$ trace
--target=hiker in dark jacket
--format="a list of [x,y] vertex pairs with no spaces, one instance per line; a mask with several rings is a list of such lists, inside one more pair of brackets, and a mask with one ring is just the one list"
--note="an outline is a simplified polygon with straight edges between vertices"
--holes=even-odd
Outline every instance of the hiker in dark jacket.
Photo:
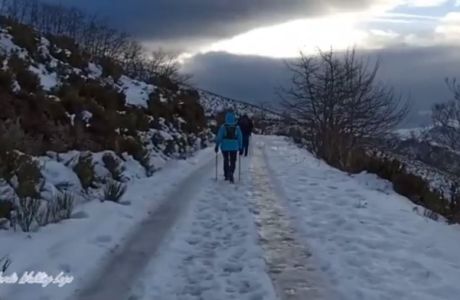
[[238,126],[234,112],[228,112],[225,118],[225,122],[219,129],[216,138],[216,143],[215,150],[216,154],[219,150],[219,146],[222,151],[223,156],[224,160],[224,170],[225,180],[228,180],[233,183],[234,181],[234,174],[237,156],[239,151],[242,156],[242,142],[243,136],[239,126]]
[[249,146],[249,140],[253,130],[253,124],[251,120],[247,115],[243,115],[240,119],[239,121],[239,125],[241,129],[243,137],[243,151],[245,156],[248,156]]

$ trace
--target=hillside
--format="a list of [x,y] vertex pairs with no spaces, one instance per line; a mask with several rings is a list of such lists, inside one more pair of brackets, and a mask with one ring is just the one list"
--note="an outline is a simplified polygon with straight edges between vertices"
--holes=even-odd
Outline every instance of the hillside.
[[[189,87],[183,87],[165,78],[154,77],[149,83],[126,75],[118,63],[108,58],[98,59],[84,52],[69,38],[41,34],[29,27],[5,18],[0,18],[0,57],[3,66],[0,72],[0,166],[0,200],[0,225],[7,228],[13,207],[34,203],[43,208],[42,213],[46,215],[53,205],[63,206],[52,209],[67,210],[66,217],[78,203],[96,199],[117,201],[129,180],[150,176],[163,167],[168,160],[188,157],[198,150],[206,147],[212,138],[217,116],[224,109],[235,109],[239,114],[248,113],[254,116],[257,108],[244,106],[216,98],[212,100]],[[47,216],[43,223],[58,221]],[[23,230],[31,230],[26,225]]]

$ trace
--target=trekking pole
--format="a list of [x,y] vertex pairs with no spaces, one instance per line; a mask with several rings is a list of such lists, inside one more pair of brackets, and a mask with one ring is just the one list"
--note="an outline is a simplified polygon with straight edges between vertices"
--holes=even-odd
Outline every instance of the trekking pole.
[[241,155],[239,155],[238,160],[238,165],[239,177],[238,179],[240,183],[241,181]]
[[218,153],[216,153],[215,162],[215,180],[218,181]]

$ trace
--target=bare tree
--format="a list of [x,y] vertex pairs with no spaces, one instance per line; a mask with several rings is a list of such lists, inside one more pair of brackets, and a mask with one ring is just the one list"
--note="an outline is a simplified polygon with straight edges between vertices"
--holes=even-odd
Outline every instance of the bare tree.
[[378,63],[372,64],[362,59],[358,59],[354,49],[343,54],[337,54],[332,50],[325,52],[318,50],[318,56],[307,57],[303,53],[297,61],[287,64],[292,73],[291,87],[282,89],[281,93],[283,105],[290,116],[295,118],[305,129],[310,148],[317,155],[323,158],[330,164],[346,169],[354,149],[364,146],[366,141],[383,136],[404,119],[408,112],[408,103],[395,95],[393,89],[381,83],[377,82],[376,77],[379,67]]
[[443,143],[454,149],[459,150],[460,148],[460,85],[455,78],[451,80],[446,79],[447,88],[453,93],[454,98],[447,102],[434,105],[432,109],[432,118],[435,132]]
[[153,51],[148,59],[147,64],[148,68],[151,73],[155,74],[160,77],[167,78],[174,81],[178,83],[184,83],[188,81],[191,77],[190,75],[180,73],[180,63],[178,57],[178,55],[172,52],[164,50],[160,48],[160,49]]

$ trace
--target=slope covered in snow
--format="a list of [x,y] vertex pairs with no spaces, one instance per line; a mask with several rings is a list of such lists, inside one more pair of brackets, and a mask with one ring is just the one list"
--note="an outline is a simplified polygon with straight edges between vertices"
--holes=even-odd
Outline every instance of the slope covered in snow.
[[289,207],[301,237],[311,248],[313,258],[338,295],[336,299],[347,300],[397,299],[450,300],[458,299],[460,291],[457,281],[460,276],[460,268],[458,250],[460,246],[460,226],[450,225],[441,220],[435,221],[423,215],[423,207],[418,207],[407,199],[395,193],[390,183],[386,181],[365,173],[351,176],[330,167],[313,157],[302,149],[294,147],[281,138],[262,138],[259,147],[263,147],[271,171],[285,197],[285,203]]

